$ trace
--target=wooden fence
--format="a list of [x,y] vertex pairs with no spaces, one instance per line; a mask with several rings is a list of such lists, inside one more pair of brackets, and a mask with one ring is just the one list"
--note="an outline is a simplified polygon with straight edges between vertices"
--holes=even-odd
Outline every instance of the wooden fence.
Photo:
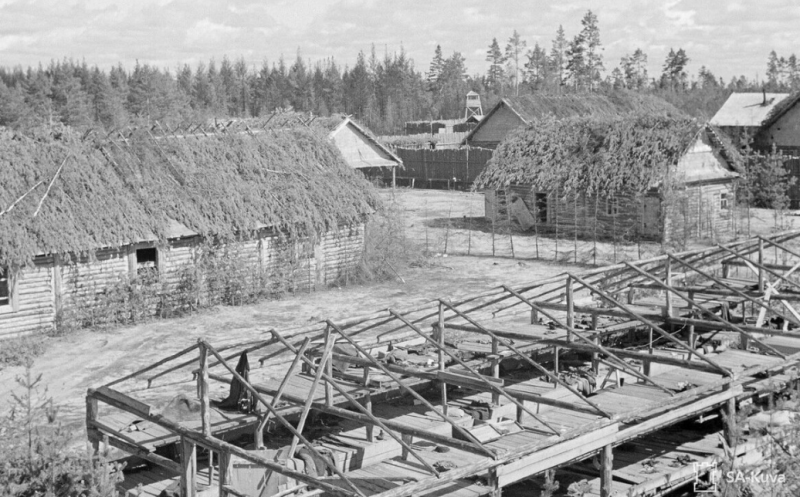
[[394,151],[403,161],[405,168],[397,170],[397,179],[398,185],[419,188],[453,188],[465,190],[469,189],[475,179],[491,157],[493,151],[489,149],[474,148],[436,150],[399,148]]

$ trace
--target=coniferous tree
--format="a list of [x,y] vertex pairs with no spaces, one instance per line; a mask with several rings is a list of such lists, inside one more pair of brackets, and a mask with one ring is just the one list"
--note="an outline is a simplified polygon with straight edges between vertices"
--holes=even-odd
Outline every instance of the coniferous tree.
[[509,63],[508,71],[514,90],[515,95],[519,95],[519,87],[522,77],[520,66],[520,60],[523,56],[527,45],[526,41],[522,40],[518,32],[514,30],[506,45],[503,58]]
[[581,22],[583,27],[581,31],[581,37],[584,44],[584,60],[586,73],[587,85],[589,89],[595,89],[601,80],[601,74],[604,69],[602,53],[603,49],[601,45],[598,18],[590,9],[584,16]]
[[567,54],[568,44],[563,27],[560,25],[557,31],[556,36],[553,42],[549,61],[552,69],[551,72],[555,79],[554,84],[559,88],[565,84],[566,76]]
[[493,38],[492,42],[487,52],[486,61],[490,62],[490,66],[487,73],[487,81],[493,90],[498,93],[502,93],[503,80],[505,76],[503,65],[505,59],[496,38]]
[[686,89],[688,84],[688,77],[685,69],[689,61],[689,59],[682,47],[676,51],[671,48],[665,60],[662,73],[660,80],[660,84],[662,88],[674,90],[672,91]]

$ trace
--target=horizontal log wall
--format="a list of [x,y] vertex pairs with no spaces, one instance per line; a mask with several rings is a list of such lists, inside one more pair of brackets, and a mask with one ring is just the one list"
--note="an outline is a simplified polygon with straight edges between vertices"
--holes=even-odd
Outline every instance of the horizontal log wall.
[[[103,305],[103,298],[106,293],[135,276],[135,264],[131,264],[134,250],[126,248],[104,249],[97,252],[94,258],[78,257],[56,263],[53,256],[36,257],[32,266],[13,275],[12,299],[16,305],[0,309],[0,340],[54,330],[59,313],[80,308],[81,312],[89,313]],[[243,286],[290,282],[288,291],[308,291],[324,287],[339,280],[358,265],[362,257],[365,240],[365,225],[361,224],[326,233],[315,240],[284,240],[272,232],[265,231],[262,238],[214,247],[214,257],[233,257],[238,270],[235,276],[236,283]],[[196,272],[204,246],[199,236],[170,241],[168,248],[159,247],[159,292],[173,292],[184,284],[188,273]],[[209,301],[208,288],[201,284],[196,299],[200,306]],[[204,275],[195,273],[194,277],[206,283]],[[158,311],[156,301],[152,306],[153,313]]]
[[[505,189],[485,192],[486,217],[500,225],[514,224],[513,215],[509,216],[506,204],[518,197],[522,199],[536,222],[534,229],[539,233],[556,233],[561,236],[589,239],[627,241],[661,241],[663,232],[667,234],[665,241],[694,239],[698,238],[725,239],[735,233],[735,190],[733,181],[715,183],[695,184],[669,193],[663,204],[659,194],[653,192],[641,197],[618,195],[608,197],[594,195],[566,196],[553,193],[536,191],[529,185],[512,185]],[[727,209],[722,206],[722,195],[726,195]]]
[[55,316],[55,298],[53,290],[54,278],[53,269],[53,257],[37,257],[34,261],[34,266],[14,276],[14,283],[12,289],[12,298],[15,302],[15,306],[4,306],[0,312],[0,340],[52,329]]

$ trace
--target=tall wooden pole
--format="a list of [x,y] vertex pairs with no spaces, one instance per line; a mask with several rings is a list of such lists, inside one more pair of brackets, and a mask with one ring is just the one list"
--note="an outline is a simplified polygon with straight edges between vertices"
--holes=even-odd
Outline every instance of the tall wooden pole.
[[573,280],[571,277],[567,277],[566,284],[566,293],[567,315],[566,319],[567,323],[567,342],[572,342],[572,329],[574,329],[574,314],[574,303]]
[[[445,372],[445,355],[443,350],[445,346],[445,335],[444,312],[444,305],[439,302],[438,321],[438,342],[439,346],[438,355],[438,368],[440,372]],[[442,414],[446,417],[448,413],[447,400],[447,386],[446,382],[442,381],[440,383],[440,389],[442,409]]]
[[194,442],[187,438],[182,436],[180,445],[181,447],[181,472],[180,476],[181,492],[181,497],[195,497],[196,493],[196,446]]
[[612,497],[613,469],[613,454],[612,445],[609,445],[604,446],[601,452],[601,476],[600,497]]

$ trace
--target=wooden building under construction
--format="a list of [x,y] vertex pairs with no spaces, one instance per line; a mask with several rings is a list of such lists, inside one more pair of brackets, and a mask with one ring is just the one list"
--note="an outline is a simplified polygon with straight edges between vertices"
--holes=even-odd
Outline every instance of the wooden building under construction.
[[545,118],[513,133],[496,149],[488,165],[476,180],[475,187],[485,192],[486,217],[493,222],[516,222],[524,230],[594,239],[626,241],[648,240],[668,242],[696,238],[725,239],[734,235],[736,228],[733,210],[735,206],[738,152],[714,129],[689,119],[658,116],[631,115],[611,118],[579,117],[560,120]]
[[158,129],[131,129],[108,136],[78,135],[68,129],[33,137],[3,133],[0,175],[0,204],[6,206],[0,215],[0,339],[51,330],[58,325],[90,326],[107,322],[132,322],[156,313],[164,316],[215,303],[240,303],[256,297],[328,285],[358,264],[363,250],[365,221],[379,201],[370,184],[352,169],[325,133],[293,121],[291,125],[241,132],[217,126],[198,126],[177,134]]
[[[695,482],[723,460],[744,469],[746,461],[758,460],[769,446],[754,430],[737,429],[735,412],[745,403],[759,404],[797,385],[793,371],[800,363],[800,332],[797,230],[718,246],[539,279],[517,287],[503,285],[453,301],[443,297],[408,309],[389,309],[361,316],[319,322],[289,331],[270,329],[257,341],[219,347],[202,339],[181,351],[87,392],[87,429],[90,441],[121,449],[129,456],[124,488],[132,496],[156,496],[169,489],[181,495],[292,496],[316,495],[400,497],[421,495],[498,496],[509,484],[536,479],[553,470],[558,482],[580,473],[586,496],[655,496]],[[698,427],[719,413],[728,417],[722,445],[715,430],[670,429],[688,420]]]

